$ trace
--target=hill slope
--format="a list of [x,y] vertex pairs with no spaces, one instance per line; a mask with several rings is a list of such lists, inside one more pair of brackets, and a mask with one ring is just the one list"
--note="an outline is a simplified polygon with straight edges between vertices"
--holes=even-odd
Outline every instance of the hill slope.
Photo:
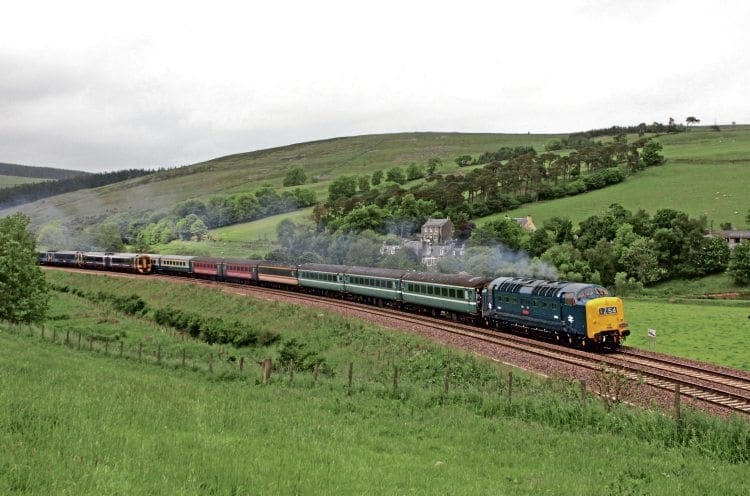
[[[16,209],[27,213],[37,225],[53,220],[90,224],[116,213],[144,215],[150,212],[168,212],[176,202],[191,198],[254,191],[264,186],[281,187],[285,172],[293,167],[302,167],[310,180],[304,187],[314,190],[319,200],[325,199],[330,181],[342,175],[363,175],[397,166],[405,166],[412,162],[423,164],[431,157],[440,157],[444,163],[439,172],[457,171],[454,158],[463,154],[476,155],[501,148],[527,145],[543,151],[545,143],[561,135],[427,133],[407,133],[338,138],[227,156],[186,167],[170,170],[92,190],[80,191],[25,205]],[[675,208],[696,216],[705,214],[714,225],[730,221],[737,227],[743,227],[748,206],[741,189],[750,166],[750,126],[735,126],[718,132],[699,128],[683,133],[659,137],[667,162],[666,166],[651,169],[616,186],[574,197],[530,205],[507,214],[513,216],[532,215],[537,223],[555,215],[566,215],[577,221],[616,202],[630,209],[644,208],[652,212],[660,208]],[[0,211],[3,216],[11,211]]]
[[446,170],[457,168],[452,159],[462,154],[478,154],[508,146],[528,145],[540,149],[555,135],[466,134],[452,133],[405,133],[342,138],[291,145],[283,147],[227,156],[181,168],[164,171],[144,177],[92,190],[78,191],[0,212],[0,216],[16,210],[29,214],[37,225],[53,220],[62,220],[75,223],[91,223],[116,213],[168,212],[176,202],[191,198],[254,191],[264,186],[281,187],[285,173],[289,168],[300,166],[315,183],[306,185],[316,191],[318,198],[324,198],[330,181],[341,175],[358,175],[369,174],[376,170],[408,165],[412,161],[423,163],[435,155],[443,160]]

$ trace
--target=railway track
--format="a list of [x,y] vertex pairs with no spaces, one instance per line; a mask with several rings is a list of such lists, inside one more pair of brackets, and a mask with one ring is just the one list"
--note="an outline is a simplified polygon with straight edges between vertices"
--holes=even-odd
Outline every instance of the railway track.
[[[630,348],[624,348],[618,352],[601,354],[562,346],[552,343],[530,339],[514,334],[505,334],[441,319],[406,313],[388,308],[376,307],[350,301],[332,300],[327,298],[296,292],[295,299],[312,302],[325,301],[327,305],[349,310],[355,306],[358,311],[423,326],[487,342],[596,371],[609,370],[623,375],[629,379],[661,389],[675,391],[675,385],[680,384],[680,395],[723,407],[742,414],[750,415],[750,374],[719,370],[713,365],[687,361],[674,357],[651,354]],[[238,284],[233,286],[245,290],[249,288],[262,293],[288,295],[288,291],[254,287]]]
[[[595,371],[609,370],[621,374],[629,379],[657,388],[672,391],[680,384],[680,395],[696,399],[750,416],[750,375],[737,371],[719,370],[716,366],[683,360],[625,347],[615,353],[595,353],[528,338],[515,334],[506,334],[442,319],[404,312],[386,307],[377,307],[348,300],[340,300],[303,293],[294,292],[295,301],[324,303],[328,306],[348,310],[355,309],[359,312],[421,326],[466,337]],[[278,295],[291,296],[288,290],[274,289],[252,285],[183,278],[178,278],[232,289],[236,294],[249,295],[269,299],[269,296]],[[117,273],[121,276],[144,277],[133,274]],[[175,276],[150,276],[174,280]],[[71,269],[90,274],[91,270]],[[108,272],[96,272],[103,275],[116,275]]]

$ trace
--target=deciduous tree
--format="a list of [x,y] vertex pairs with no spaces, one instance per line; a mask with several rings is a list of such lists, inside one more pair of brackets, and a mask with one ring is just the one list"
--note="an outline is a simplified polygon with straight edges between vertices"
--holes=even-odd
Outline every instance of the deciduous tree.
[[733,249],[731,253],[727,272],[737,285],[746,285],[750,284],[750,243],[746,242],[745,243],[741,243]]
[[45,318],[48,306],[48,290],[44,276],[37,264],[37,256],[35,242],[28,230],[30,220],[25,215],[18,213],[0,219],[0,319],[16,323],[27,323],[42,322]]

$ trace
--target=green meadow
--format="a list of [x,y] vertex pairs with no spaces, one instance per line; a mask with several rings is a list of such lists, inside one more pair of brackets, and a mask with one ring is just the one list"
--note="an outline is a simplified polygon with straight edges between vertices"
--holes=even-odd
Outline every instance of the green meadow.
[[[582,400],[578,385],[561,380],[536,378],[476,356],[441,347],[419,337],[391,331],[316,309],[257,300],[190,285],[47,271],[48,280],[61,290],[54,291],[50,317],[43,329],[0,324],[0,474],[0,494],[528,494],[730,494],[749,493],[750,425],[746,420],[716,420],[684,408],[680,425],[664,412],[649,412],[621,405],[608,409],[593,394]],[[152,311],[167,306],[200,313],[208,318],[236,319],[259,330],[278,332],[281,338],[271,345],[237,348],[189,339],[153,323]],[[146,309],[130,317],[91,297],[98,294],[126,296],[136,294],[148,304]],[[315,378],[308,368],[289,369],[280,362],[291,353],[322,358],[321,375]],[[277,365],[268,384],[263,384],[256,360],[270,356]],[[348,385],[347,364],[353,363],[352,387]],[[246,369],[239,371],[237,358],[245,358]],[[448,392],[444,387],[446,369],[450,369]],[[187,351],[187,364],[181,365],[182,349]],[[512,371],[513,388],[508,391],[508,373]],[[398,368],[398,383],[393,385],[394,367]]]

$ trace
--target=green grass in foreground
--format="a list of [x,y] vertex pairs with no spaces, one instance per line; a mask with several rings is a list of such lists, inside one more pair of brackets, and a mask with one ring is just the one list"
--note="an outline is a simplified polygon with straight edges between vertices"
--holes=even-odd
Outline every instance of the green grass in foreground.
[[[169,354],[188,346],[190,357],[218,356],[219,347],[177,339],[142,318],[125,317],[70,293],[56,293],[44,340],[38,330],[0,328],[0,487],[0,494],[489,494],[747,494],[750,453],[750,427],[745,420],[726,421],[707,418],[685,408],[682,430],[667,416],[619,406],[608,412],[593,396],[582,405],[575,383],[514,374],[512,403],[507,401],[507,368],[435,345],[422,338],[389,331],[319,310],[262,301],[187,285],[109,277],[47,272],[54,283],[122,295],[139,294],[153,309],[168,305],[214,317],[238,319],[258,329],[280,332],[283,338],[273,347],[226,349],[225,356],[272,357],[277,364],[281,347],[294,337],[304,351],[321,355],[334,374],[322,375],[314,385],[310,371],[298,370],[291,385],[284,370],[277,370],[270,385],[262,386],[257,365],[238,373],[236,363],[217,359],[212,373],[196,361],[184,369]],[[94,352],[60,344],[65,329],[110,339],[109,355],[99,345]],[[132,355],[134,343],[161,344],[166,356],[159,367],[152,354],[138,362]],[[355,362],[354,388],[347,393],[346,364]],[[450,393],[442,393],[444,368],[452,368]],[[393,392],[392,372],[394,364],[401,370],[399,388]],[[117,343],[124,342],[127,352],[119,359]],[[57,344],[51,344],[51,329],[56,329]]]
[[[663,435],[675,428],[667,418],[648,414],[606,413],[596,404],[581,408],[538,391],[542,398],[532,400],[529,389],[519,387],[517,403],[508,407],[499,395],[452,394],[446,399],[434,391],[410,389],[395,395],[382,385],[358,385],[349,396],[342,381],[328,380],[313,386],[309,376],[298,376],[292,385],[280,379],[265,387],[252,380],[221,380],[209,374],[155,366],[75,350],[0,328],[0,400],[4,406],[0,414],[0,494],[51,494],[437,494],[746,494],[749,489],[747,461],[736,464],[706,453],[702,442],[692,447],[665,446]],[[735,420],[736,443],[750,443],[750,430]],[[702,426],[717,437],[732,430],[716,421]],[[551,406],[540,420],[525,419],[545,409],[542,401]]]

